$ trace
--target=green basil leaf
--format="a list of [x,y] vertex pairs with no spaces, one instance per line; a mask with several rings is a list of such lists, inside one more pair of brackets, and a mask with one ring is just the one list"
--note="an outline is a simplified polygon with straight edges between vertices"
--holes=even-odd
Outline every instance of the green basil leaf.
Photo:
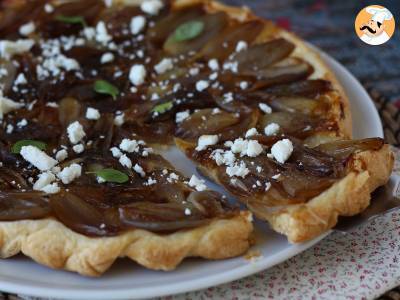
[[33,140],[20,140],[13,145],[11,149],[12,153],[17,154],[19,154],[21,150],[22,147],[27,146],[33,146],[41,150],[45,150],[46,149],[46,145],[44,142]]
[[122,172],[115,169],[107,168],[105,169],[99,170],[95,172],[92,173],[94,173],[99,177],[108,182],[119,183],[124,183],[128,181],[129,181],[129,176],[126,174]]
[[57,15],[55,18],[55,20],[66,23],[73,24],[80,24],[84,27],[88,26],[87,25],[85,20],[84,17],[80,16],[73,16]]
[[119,93],[119,91],[117,87],[108,82],[104,80],[96,80],[94,84],[94,90],[98,93],[102,94],[106,94],[112,96],[114,100],[115,100]]
[[178,42],[189,40],[194,38],[201,34],[204,29],[204,23],[201,21],[189,21],[178,26],[173,34],[173,39]]
[[151,112],[155,113],[162,114],[169,110],[173,107],[173,103],[174,102],[170,101],[158,105],[154,107],[151,111]]

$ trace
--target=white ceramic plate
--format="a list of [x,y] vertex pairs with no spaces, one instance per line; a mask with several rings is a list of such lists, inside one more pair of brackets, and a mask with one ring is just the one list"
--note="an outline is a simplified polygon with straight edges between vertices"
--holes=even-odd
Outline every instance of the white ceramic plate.
[[[0,290],[35,296],[77,299],[120,299],[127,298],[134,299],[168,295],[205,288],[242,278],[273,266],[280,263],[312,246],[327,235],[328,233],[310,242],[298,245],[292,245],[287,242],[286,238],[270,230],[267,225],[257,221],[256,226],[258,241],[257,249],[263,254],[256,262],[251,263],[242,257],[220,261],[209,261],[198,259],[188,259],[174,271],[166,273],[147,270],[126,259],[120,260],[101,278],[87,278],[68,272],[52,270],[37,264],[22,256],[0,261]],[[359,138],[375,136],[383,136],[382,126],[377,112],[369,96],[359,83],[345,68],[328,56],[323,55],[324,59],[337,75],[351,102],[351,109],[353,116],[354,137]],[[180,170],[188,176],[196,172],[192,163],[176,150],[171,150],[166,153],[167,158]],[[211,188],[218,189],[215,185],[209,184]]]

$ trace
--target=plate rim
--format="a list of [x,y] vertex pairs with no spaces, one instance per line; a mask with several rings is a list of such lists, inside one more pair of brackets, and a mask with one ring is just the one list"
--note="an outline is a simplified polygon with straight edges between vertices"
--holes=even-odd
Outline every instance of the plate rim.
[[[177,282],[173,284],[169,283],[156,287],[147,286],[143,288],[126,288],[115,290],[112,289],[106,290],[85,289],[81,288],[72,290],[64,287],[52,287],[23,282],[16,282],[16,280],[4,278],[0,272],[0,290],[11,293],[15,293],[40,297],[79,299],[121,299],[126,298],[135,299],[139,299],[172,295],[199,290],[241,279],[272,267],[306,250],[314,245],[330,234],[331,230],[306,243],[299,244],[276,253],[264,260],[261,258],[255,263],[249,262],[230,270],[204,277],[189,280],[185,282]],[[360,93],[359,97],[365,99],[365,104],[369,106],[368,110],[374,115],[372,119],[380,125],[375,134],[380,137],[383,137],[383,132],[382,123],[377,110],[371,98],[365,89],[361,84],[345,67],[323,51],[312,45],[311,46],[319,52],[324,62],[334,67],[334,71],[338,77],[347,77],[351,82],[355,90]],[[340,82],[342,78],[338,78]]]

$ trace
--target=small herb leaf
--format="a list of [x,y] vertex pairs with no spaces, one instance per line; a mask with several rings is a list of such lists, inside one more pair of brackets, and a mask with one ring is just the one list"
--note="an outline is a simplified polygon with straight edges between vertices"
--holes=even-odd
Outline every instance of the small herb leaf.
[[201,21],[189,21],[178,26],[173,34],[173,39],[178,42],[189,40],[194,38],[201,34],[204,29],[204,23]]
[[22,147],[27,146],[33,146],[41,150],[45,150],[46,149],[46,145],[44,142],[33,140],[20,140],[13,145],[11,149],[12,153],[17,154],[19,154],[21,150]]
[[55,20],[66,23],[73,24],[80,24],[84,27],[88,26],[87,25],[85,20],[84,17],[80,16],[73,16],[57,15],[55,18]]
[[119,91],[117,87],[108,82],[104,80],[96,80],[94,84],[94,90],[98,93],[102,94],[106,94],[112,96],[114,100],[115,100],[119,93]]
[[120,171],[114,169],[108,168],[100,170],[93,172],[99,177],[108,182],[119,183],[124,183],[128,181],[129,179],[128,175]]
[[154,107],[151,111],[151,112],[155,113],[162,114],[169,110],[173,107],[173,103],[174,102],[170,101],[158,105]]

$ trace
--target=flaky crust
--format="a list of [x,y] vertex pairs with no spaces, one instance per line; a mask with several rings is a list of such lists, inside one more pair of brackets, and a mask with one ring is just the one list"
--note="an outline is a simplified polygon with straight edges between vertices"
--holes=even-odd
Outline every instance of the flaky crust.
[[8,258],[21,252],[39,263],[55,269],[63,269],[76,272],[88,276],[98,276],[105,272],[118,257],[127,257],[145,267],[150,269],[167,271],[172,270],[186,257],[200,257],[208,259],[220,259],[232,257],[243,254],[250,246],[249,238],[253,230],[251,213],[243,212],[233,218],[215,220],[207,225],[193,229],[183,230],[165,235],[153,233],[145,230],[132,230],[123,234],[113,237],[92,238],[82,235],[71,230],[55,219],[27,220],[11,222],[0,222],[0,258]]

